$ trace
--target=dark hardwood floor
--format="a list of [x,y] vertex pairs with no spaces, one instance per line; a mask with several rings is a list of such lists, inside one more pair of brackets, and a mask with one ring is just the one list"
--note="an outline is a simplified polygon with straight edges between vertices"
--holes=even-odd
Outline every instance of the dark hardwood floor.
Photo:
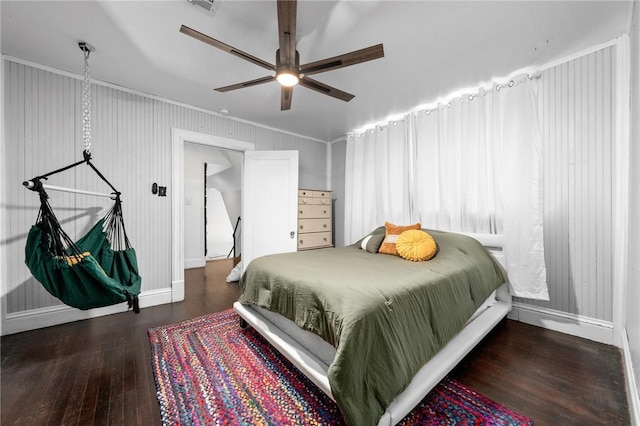
[[[1,337],[1,353],[0,422],[4,425],[99,425],[106,424],[145,425],[160,424],[160,414],[151,367],[147,328],[158,326],[230,308],[240,293],[237,283],[226,283],[225,279],[233,265],[231,260],[209,262],[206,268],[187,270],[185,274],[186,300],[182,302],[143,309],[139,315],[129,312]],[[620,353],[617,348],[505,319],[450,375],[489,398],[534,419],[536,425],[630,425]]]

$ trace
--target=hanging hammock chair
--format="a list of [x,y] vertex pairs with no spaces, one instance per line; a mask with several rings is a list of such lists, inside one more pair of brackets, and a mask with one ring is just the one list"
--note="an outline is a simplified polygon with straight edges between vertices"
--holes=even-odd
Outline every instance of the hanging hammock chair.
[[[124,227],[120,194],[91,162],[90,121],[91,100],[89,70],[89,53],[95,49],[82,41],[79,46],[84,53],[85,65],[85,72],[83,88],[83,135],[84,143],[83,160],[44,175],[38,176],[23,183],[27,188],[39,193],[40,209],[35,225],[29,230],[25,251],[26,257],[25,262],[33,275],[45,288],[51,294],[67,305],[84,310],[118,304],[126,301],[135,313],[139,313],[138,297],[141,287],[141,278],[139,274],[135,250],[131,246]],[[72,192],[107,196],[114,199],[114,205],[101,220],[93,226],[85,236],[74,242],[62,228],[49,203],[49,197],[45,189],[48,188]],[[113,191],[111,195],[99,194],[44,185],[42,181],[53,175],[75,167],[84,163],[88,164],[93,170]]]
[[89,158],[84,161],[42,176],[37,177],[29,181],[31,189],[39,193],[40,201],[40,210],[35,224],[29,232],[25,249],[26,258],[25,262],[33,275],[45,288],[51,294],[67,305],[84,310],[99,307],[109,306],[126,301],[135,313],[139,312],[138,296],[141,288],[141,278],[139,274],[135,250],[131,246],[124,226],[120,193],[114,189],[114,205],[101,220],[96,223],[82,238],[74,242],[62,228],[49,203],[49,197],[41,181],[50,175],[82,163],[86,161],[102,179],[109,183],[93,165]]

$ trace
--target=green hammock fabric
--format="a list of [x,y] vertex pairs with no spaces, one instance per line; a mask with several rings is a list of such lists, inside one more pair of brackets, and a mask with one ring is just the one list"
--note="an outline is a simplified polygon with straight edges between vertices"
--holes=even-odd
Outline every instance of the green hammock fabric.
[[[131,286],[127,287],[122,285],[114,279],[108,276],[97,260],[92,255],[84,257],[76,264],[69,265],[65,257],[55,255],[47,250],[47,237],[40,224],[36,224],[30,229],[25,250],[26,254],[26,263],[34,277],[42,284],[47,291],[67,305],[84,310],[111,305],[128,301],[127,293],[134,295],[139,294],[141,282],[140,278]],[[132,260],[135,264],[135,253]]]
[[[75,244],[62,229],[47,200],[48,196],[42,190],[41,195],[41,207],[37,222],[29,231],[25,251],[26,257],[25,262],[33,275],[45,288],[48,292],[67,305],[84,310],[127,302],[134,308],[134,312],[139,312],[137,297],[141,288],[141,278],[139,274],[135,250],[130,247],[122,222],[121,204],[118,196],[114,207],[83,237]],[[113,243],[119,250],[114,250]]]
[[137,258],[134,248],[126,248],[122,250],[114,250],[111,246],[107,234],[104,230],[105,224],[105,219],[101,219],[86,235],[75,243],[81,252],[90,252],[93,257],[99,264],[107,275],[117,282],[132,295],[140,294],[141,278],[138,272]]

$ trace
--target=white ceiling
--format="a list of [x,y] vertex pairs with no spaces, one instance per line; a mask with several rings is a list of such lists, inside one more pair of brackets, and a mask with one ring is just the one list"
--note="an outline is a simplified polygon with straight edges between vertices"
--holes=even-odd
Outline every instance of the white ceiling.
[[332,141],[351,131],[432,102],[457,90],[477,86],[525,67],[542,65],[614,38],[627,31],[631,1],[621,1],[300,1],[298,5],[297,44],[301,63],[311,62],[380,43],[384,44],[385,58],[312,76],[317,80],[353,94],[355,98],[347,103],[301,87],[295,87],[291,110],[280,112],[280,88],[275,82],[224,93],[215,92],[215,88],[269,75],[269,71],[179,33],[180,26],[184,24],[273,64],[278,43],[276,1],[221,0],[213,17],[185,0],[119,1],[1,1],[2,54],[77,74],[83,73],[83,55],[76,43],[86,41],[97,49],[90,57],[92,78],[214,111],[228,109],[231,116],[325,141]]

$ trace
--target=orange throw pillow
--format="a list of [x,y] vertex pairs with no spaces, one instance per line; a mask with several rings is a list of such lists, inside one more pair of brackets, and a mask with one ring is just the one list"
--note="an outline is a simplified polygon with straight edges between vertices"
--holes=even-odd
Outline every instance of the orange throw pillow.
[[407,230],[421,230],[421,224],[417,223],[413,225],[405,226],[398,226],[389,222],[385,222],[385,238],[383,242],[378,251],[378,253],[383,253],[393,255],[398,255],[396,248],[396,241],[399,235],[403,232]]

